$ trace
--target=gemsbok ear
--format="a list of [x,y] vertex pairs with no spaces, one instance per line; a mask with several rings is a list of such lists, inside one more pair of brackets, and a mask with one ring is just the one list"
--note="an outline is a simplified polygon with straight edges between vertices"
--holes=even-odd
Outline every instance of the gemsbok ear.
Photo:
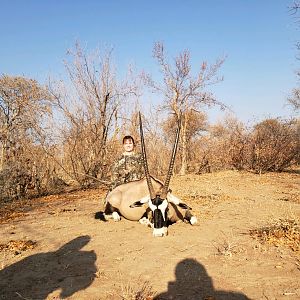
[[149,194],[148,196],[147,194],[146,196],[137,201],[130,205],[130,208],[139,207],[140,207],[144,204],[149,202],[150,198]]
[[140,201],[137,201],[130,205],[130,208],[140,207],[145,204]]
[[188,209],[191,210],[193,209],[184,203],[179,203],[178,206],[184,209]]

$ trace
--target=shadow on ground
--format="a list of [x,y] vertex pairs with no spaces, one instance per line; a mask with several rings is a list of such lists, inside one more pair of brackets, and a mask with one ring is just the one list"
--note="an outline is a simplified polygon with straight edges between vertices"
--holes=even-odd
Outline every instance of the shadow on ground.
[[90,236],[81,236],[72,240],[54,252],[40,253],[25,258],[20,261],[9,266],[0,271],[0,299],[46,299],[48,295],[56,290],[60,290],[60,298],[66,298],[81,290],[86,289],[93,281],[97,270],[95,265],[96,255],[94,251],[81,251],[80,249],[86,245],[90,240]]
[[156,296],[154,300],[169,300],[173,299],[180,300],[238,300],[249,300],[249,298],[243,294],[229,291],[215,290],[213,286],[212,278],[208,276],[207,272],[204,266],[195,260],[193,259],[185,259],[177,264],[175,271],[176,281],[168,283],[168,289],[167,291]]

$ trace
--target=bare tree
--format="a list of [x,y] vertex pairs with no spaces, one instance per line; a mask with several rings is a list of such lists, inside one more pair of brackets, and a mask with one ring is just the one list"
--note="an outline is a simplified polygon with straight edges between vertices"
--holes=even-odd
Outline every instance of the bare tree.
[[41,132],[41,122],[43,115],[51,113],[51,107],[49,101],[50,97],[45,88],[42,87],[34,80],[21,77],[11,77],[6,75],[0,76],[0,127],[1,149],[1,154],[0,171],[4,166],[4,162],[7,161],[16,154],[16,148],[22,143],[22,139],[29,136],[33,138]]
[[0,145],[1,149],[0,158],[0,170],[2,178],[5,182],[7,190],[11,189],[13,194],[18,197],[24,195],[24,190],[31,179],[35,158],[32,154],[32,149],[38,146],[40,140],[45,138],[43,127],[44,125],[44,117],[51,114],[51,97],[45,88],[40,85],[34,80],[21,77],[14,77],[3,74],[0,78]]
[[[288,102],[294,110],[295,111],[299,111],[300,109],[300,88],[294,88],[292,92],[292,94],[287,100]],[[299,77],[299,74],[298,75]]]
[[106,174],[107,168],[107,148],[108,138],[111,138],[118,133],[118,116],[121,108],[129,97],[137,94],[138,88],[138,84],[129,75],[127,79],[119,80],[112,62],[112,49],[107,50],[102,54],[97,53],[93,54],[88,54],[84,52],[80,45],[77,43],[74,50],[68,52],[70,59],[64,63],[73,89],[72,92],[63,86],[50,87],[51,93],[55,97],[57,106],[62,115],[65,124],[60,129],[63,141],[65,155],[64,160],[69,165],[65,169],[75,180],[84,185],[91,181],[92,178],[101,178]]
[[209,65],[205,62],[202,62],[200,69],[194,77],[193,75],[190,62],[190,53],[187,49],[181,53],[174,59],[173,65],[167,61],[163,43],[158,42],[154,44],[153,52],[153,56],[157,61],[162,73],[163,79],[161,84],[153,80],[150,75],[144,74],[144,79],[147,85],[155,91],[163,95],[164,102],[161,108],[175,115],[177,121],[182,113],[181,135],[180,133],[181,143],[181,165],[180,174],[185,174],[187,169],[187,142],[190,111],[201,112],[204,106],[209,106],[218,105],[222,108],[225,108],[225,105],[218,101],[213,94],[208,91],[207,87],[223,80],[216,75],[225,59],[218,59],[215,64]]
[[297,13],[297,12],[300,8],[300,1],[293,1],[293,2],[290,7],[289,6],[291,12],[293,13]]

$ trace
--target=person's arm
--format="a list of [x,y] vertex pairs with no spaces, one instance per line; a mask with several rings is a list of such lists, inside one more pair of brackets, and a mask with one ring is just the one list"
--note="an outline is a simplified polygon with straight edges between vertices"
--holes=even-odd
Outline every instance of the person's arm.
[[111,189],[112,189],[121,184],[124,176],[123,172],[122,159],[123,158],[120,158],[112,165],[111,170]]

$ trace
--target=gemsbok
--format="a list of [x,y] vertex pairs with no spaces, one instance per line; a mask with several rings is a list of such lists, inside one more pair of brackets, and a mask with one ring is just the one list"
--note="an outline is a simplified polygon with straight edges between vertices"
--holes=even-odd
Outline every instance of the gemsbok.
[[178,198],[172,194],[169,185],[174,166],[175,158],[178,144],[180,128],[180,119],[179,121],[168,171],[164,184],[149,174],[143,131],[141,114],[139,114],[141,144],[145,176],[143,179],[123,184],[118,186],[108,193],[106,197],[106,203],[104,212],[102,215],[105,219],[112,218],[117,222],[121,219],[120,215],[127,219],[149,225],[153,228],[153,236],[166,236],[168,233],[168,225],[175,222],[187,220],[192,225],[197,224],[197,218],[193,216],[189,207]]

